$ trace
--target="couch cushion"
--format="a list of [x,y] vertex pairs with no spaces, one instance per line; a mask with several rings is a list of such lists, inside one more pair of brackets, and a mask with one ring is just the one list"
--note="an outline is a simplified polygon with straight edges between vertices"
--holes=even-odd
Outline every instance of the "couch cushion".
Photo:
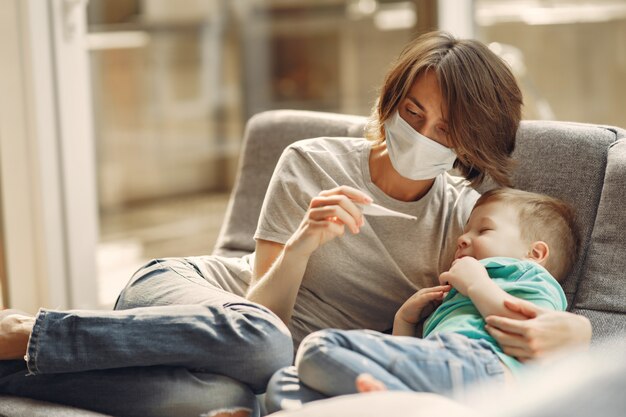
[[626,246],[626,213],[624,208],[626,201],[626,139],[621,139],[612,145],[609,150],[605,178],[591,241],[588,250],[580,284],[575,299],[575,307],[584,309],[601,310],[626,313]]
[[[590,321],[592,326],[592,345],[596,345],[610,339],[615,339],[617,334],[626,339],[626,314],[618,312],[613,312],[600,310],[580,308],[574,307],[571,311],[574,313],[587,317]],[[624,283],[623,272],[621,282]]]

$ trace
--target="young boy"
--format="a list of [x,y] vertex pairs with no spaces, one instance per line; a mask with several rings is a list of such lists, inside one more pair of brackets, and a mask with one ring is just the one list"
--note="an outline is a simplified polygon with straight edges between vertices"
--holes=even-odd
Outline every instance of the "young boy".
[[[441,285],[420,290],[402,305],[395,317],[392,336],[368,330],[324,330],[312,334],[303,341],[296,358],[296,364],[303,391],[310,388],[326,396],[357,393],[356,380],[360,391],[382,389],[429,392],[458,397],[468,385],[478,381],[495,380],[506,381],[523,366],[515,357],[506,355],[485,329],[485,316],[498,315],[516,318],[515,314],[505,308],[504,302],[515,297],[522,298],[547,309],[566,310],[566,298],[557,281],[566,277],[576,258],[579,240],[572,210],[564,203],[548,196],[511,189],[494,189],[482,195],[472,211],[463,235],[458,238],[458,247],[450,270],[441,274],[439,280]],[[423,339],[413,338],[422,308],[436,299],[444,301],[425,322]]]

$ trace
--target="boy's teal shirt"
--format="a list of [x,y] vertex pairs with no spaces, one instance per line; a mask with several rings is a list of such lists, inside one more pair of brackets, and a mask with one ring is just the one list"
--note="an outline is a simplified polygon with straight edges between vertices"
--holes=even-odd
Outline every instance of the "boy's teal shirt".
[[[514,296],[531,302],[543,308],[564,311],[567,306],[566,297],[560,285],[545,268],[535,262],[501,257],[485,258],[479,262],[484,265],[490,277],[506,292]],[[441,333],[452,332],[462,334],[469,338],[485,340],[491,344],[494,351],[511,371],[515,373],[521,369],[522,364],[514,358],[503,353],[496,340],[484,329],[485,320],[469,298],[460,294],[456,289],[452,289],[442,303],[426,321],[424,327],[424,338],[432,333]]]

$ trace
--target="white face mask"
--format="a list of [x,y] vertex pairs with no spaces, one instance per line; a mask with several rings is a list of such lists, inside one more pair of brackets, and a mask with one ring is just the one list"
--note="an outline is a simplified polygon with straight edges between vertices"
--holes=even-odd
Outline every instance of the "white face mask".
[[385,123],[386,144],[393,167],[404,177],[415,180],[431,179],[444,172],[451,169],[457,156],[454,151],[424,136],[412,128],[396,111]]

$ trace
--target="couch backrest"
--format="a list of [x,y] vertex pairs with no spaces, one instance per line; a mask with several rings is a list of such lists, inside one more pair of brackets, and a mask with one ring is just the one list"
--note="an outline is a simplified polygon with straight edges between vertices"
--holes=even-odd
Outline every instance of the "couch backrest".
[[[514,157],[518,163],[513,178],[514,184],[517,188],[544,193],[563,199],[576,208],[582,240],[581,254],[570,275],[563,283],[570,308],[591,317],[594,322],[594,334],[599,337],[611,329],[626,330],[626,219],[622,213],[626,198],[626,131],[612,127],[575,123],[547,121],[523,121],[518,132]],[[255,115],[247,124],[237,179],[227,210],[226,217],[214,253],[225,256],[239,256],[253,251],[255,243],[252,237],[255,231],[264,195],[275,165],[283,149],[291,143],[301,139],[323,136],[362,136],[365,123],[364,117],[317,112],[288,110],[274,110]],[[488,183],[478,188],[483,192],[492,186]]]
[[626,330],[626,166],[626,133],[619,129],[616,133],[618,140],[611,144],[609,148],[603,186],[595,221],[576,293],[572,311],[590,317],[594,327],[594,340],[622,333]]
[[[547,194],[564,200],[575,208],[581,236],[581,253],[569,276],[562,282],[568,301],[568,305],[572,304],[585,260],[603,186],[608,149],[616,139],[615,132],[602,127],[576,123],[545,121],[523,121],[518,131],[514,156],[517,164],[513,177],[514,186],[524,190]],[[479,187],[480,192],[489,186]]]

